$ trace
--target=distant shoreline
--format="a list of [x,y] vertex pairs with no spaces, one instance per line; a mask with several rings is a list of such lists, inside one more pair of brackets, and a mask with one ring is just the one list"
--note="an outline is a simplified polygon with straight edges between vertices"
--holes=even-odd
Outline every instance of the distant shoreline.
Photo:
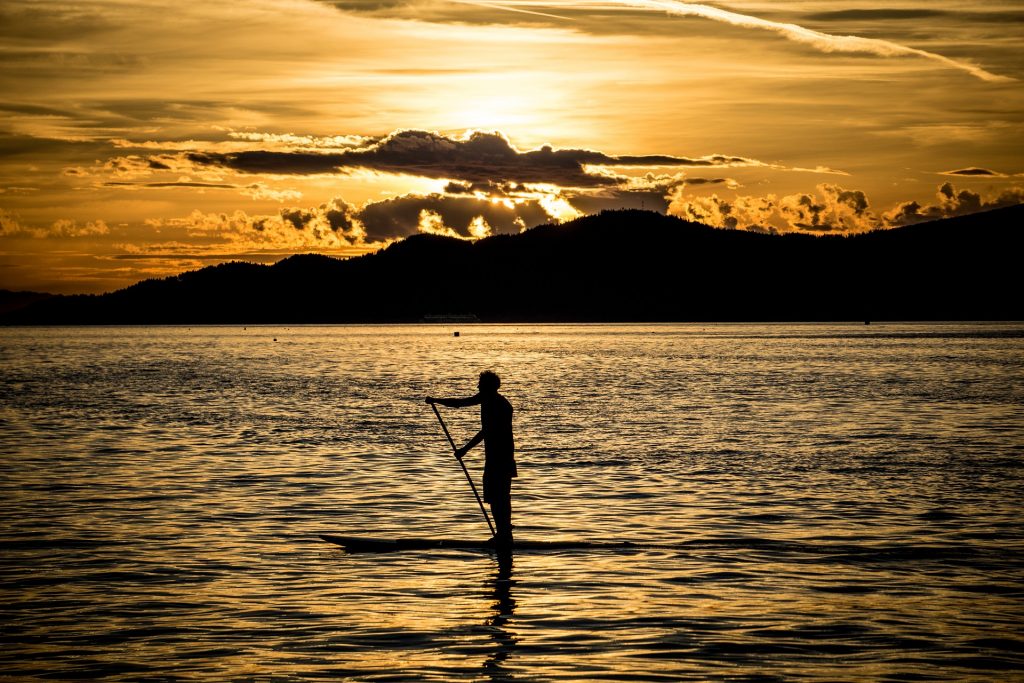
[[[432,328],[463,331],[486,328],[517,326],[544,327],[576,327],[599,326],[632,327],[671,327],[786,326],[813,326],[828,327],[842,326],[863,332],[856,336],[867,336],[881,328],[897,326],[920,326],[925,327],[956,326],[996,327],[1021,326],[1020,330],[994,331],[984,336],[1005,337],[1024,337],[1024,320],[879,320],[867,325],[862,322],[845,320],[800,320],[788,321],[748,320],[724,321],[513,321],[491,322],[483,321],[465,324],[410,322],[281,322],[240,323],[222,322],[184,323],[60,323],[30,324],[0,323],[0,327],[7,329],[45,329],[78,328],[86,329],[117,328],[141,329],[146,328],[190,328],[275,329],[336,327],[341,328]],[[958,336],[954,333],[942,333],[942,336]],[[962,336],[978,336],[966,331]]]
[[416,234],[377,252],[344,260],[316,254],[291,256],[270,266],[234,261],[136,285],[103,295],[48,295],[0,292],[0,324],[99,325],[416,324],[435,315],[439,324],[635,323],[684,322],[750,322],[1015,321],[1024,319],[1024,300],[1019,295],[1019,254],[1024,252],[1024,204],[986,212],[888,230],[845,236],[775,235],[715,228],[648,211],[607,211],[562,224],[539,226],[514,235],[497,235],[473,242],[427,234]]

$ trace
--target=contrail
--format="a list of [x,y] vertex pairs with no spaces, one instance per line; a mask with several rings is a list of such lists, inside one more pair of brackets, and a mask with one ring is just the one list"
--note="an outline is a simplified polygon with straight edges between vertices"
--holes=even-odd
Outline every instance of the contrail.
[[503,4],[494,4],[487,2],[483,2],[468,0],[452,0],[457,4],[462,4],[483,7],[500,10],[527,14],[545,17],[563,20],[572,20],[571,18],[563,16],[519,8]]
[[[1010,82],[1016,79],[995,74],[973,64],[962,62],[934,53],[885,40],[846,35],[833,35],[806,28],[796,24],[777,22],[697,3],[679,2],[675,0],[604,0],[603,5],[616,5],[654,11],[662,11],[670,15],[699,17],[740,27],[770,31],[792,41],[810,46],[823,52],[834,53],[851,53],[870,54],[883,57],[906,56],[915,56],[931,60],[952,68],[964,71],[982,80],[990,82]],[[547,4],[537,2],[535,7]],[[560,6],[572,7],[571,3]]]

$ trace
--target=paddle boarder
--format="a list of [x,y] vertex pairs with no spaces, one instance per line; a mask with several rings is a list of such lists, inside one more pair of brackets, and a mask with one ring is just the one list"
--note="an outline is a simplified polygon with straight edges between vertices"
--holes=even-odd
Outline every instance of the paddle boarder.
[[483,441],[485,449],[485,462],[483,479],[484,499],[490,505],[496,528],[495,541],[500,545],[511,545],[513,540],[511,518],[511,480],[517,476],[517,469],[514,457],[514,441],[512,427],[513,408],[509,401],[498,392],[502,380],[494,372],[484,371],[479,376],[477,395],[466,398],[425,398],[428,404],[437,403],[447,407],[456,408],[481,405],[481,430],[462,447],[456,449],[455,455],[461,461],[468,452]]

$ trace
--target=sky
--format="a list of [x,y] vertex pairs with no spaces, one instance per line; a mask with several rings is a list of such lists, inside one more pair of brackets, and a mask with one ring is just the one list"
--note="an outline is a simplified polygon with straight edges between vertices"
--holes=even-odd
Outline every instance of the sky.
[[1001,0],[866,2],[862,0],[739,0],[713,4],[650,0],[329,0],[235,0],[229,3],[149,0],[3,0],[0,17],[0,289],[93,294],[230,260],[270,263],[295,253],[360,255],[420,231],[477,239],[609,209],[646,208],[730,229],[831,234],[886,228],[1024,202],[1024,3]]

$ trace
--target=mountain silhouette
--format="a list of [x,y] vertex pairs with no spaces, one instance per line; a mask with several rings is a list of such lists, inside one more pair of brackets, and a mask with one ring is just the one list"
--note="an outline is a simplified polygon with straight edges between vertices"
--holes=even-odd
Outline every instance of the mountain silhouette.
[[0,290],[0,317],[4,314],[24,308],[38,301],[55,296],[51,294],[28,291],[20,291]]
[[471,314],[486,322],[633,321],[1024,320],[1018,275],[1024,204],[977,214],[851,236],[774,235],[713,228],[652,212],[632,210],[607,211],[559,225],[543,225],[515,235],[499,235],[473,242],[426,234],[414,235],[372,254],[344,260],[318,255],[297,255],[269,266],[238,262],[227,263],[163,279],[148,280],[106,295],[46,296],[0,317],[6,324],[382,323],[419,321],[430,314]]

